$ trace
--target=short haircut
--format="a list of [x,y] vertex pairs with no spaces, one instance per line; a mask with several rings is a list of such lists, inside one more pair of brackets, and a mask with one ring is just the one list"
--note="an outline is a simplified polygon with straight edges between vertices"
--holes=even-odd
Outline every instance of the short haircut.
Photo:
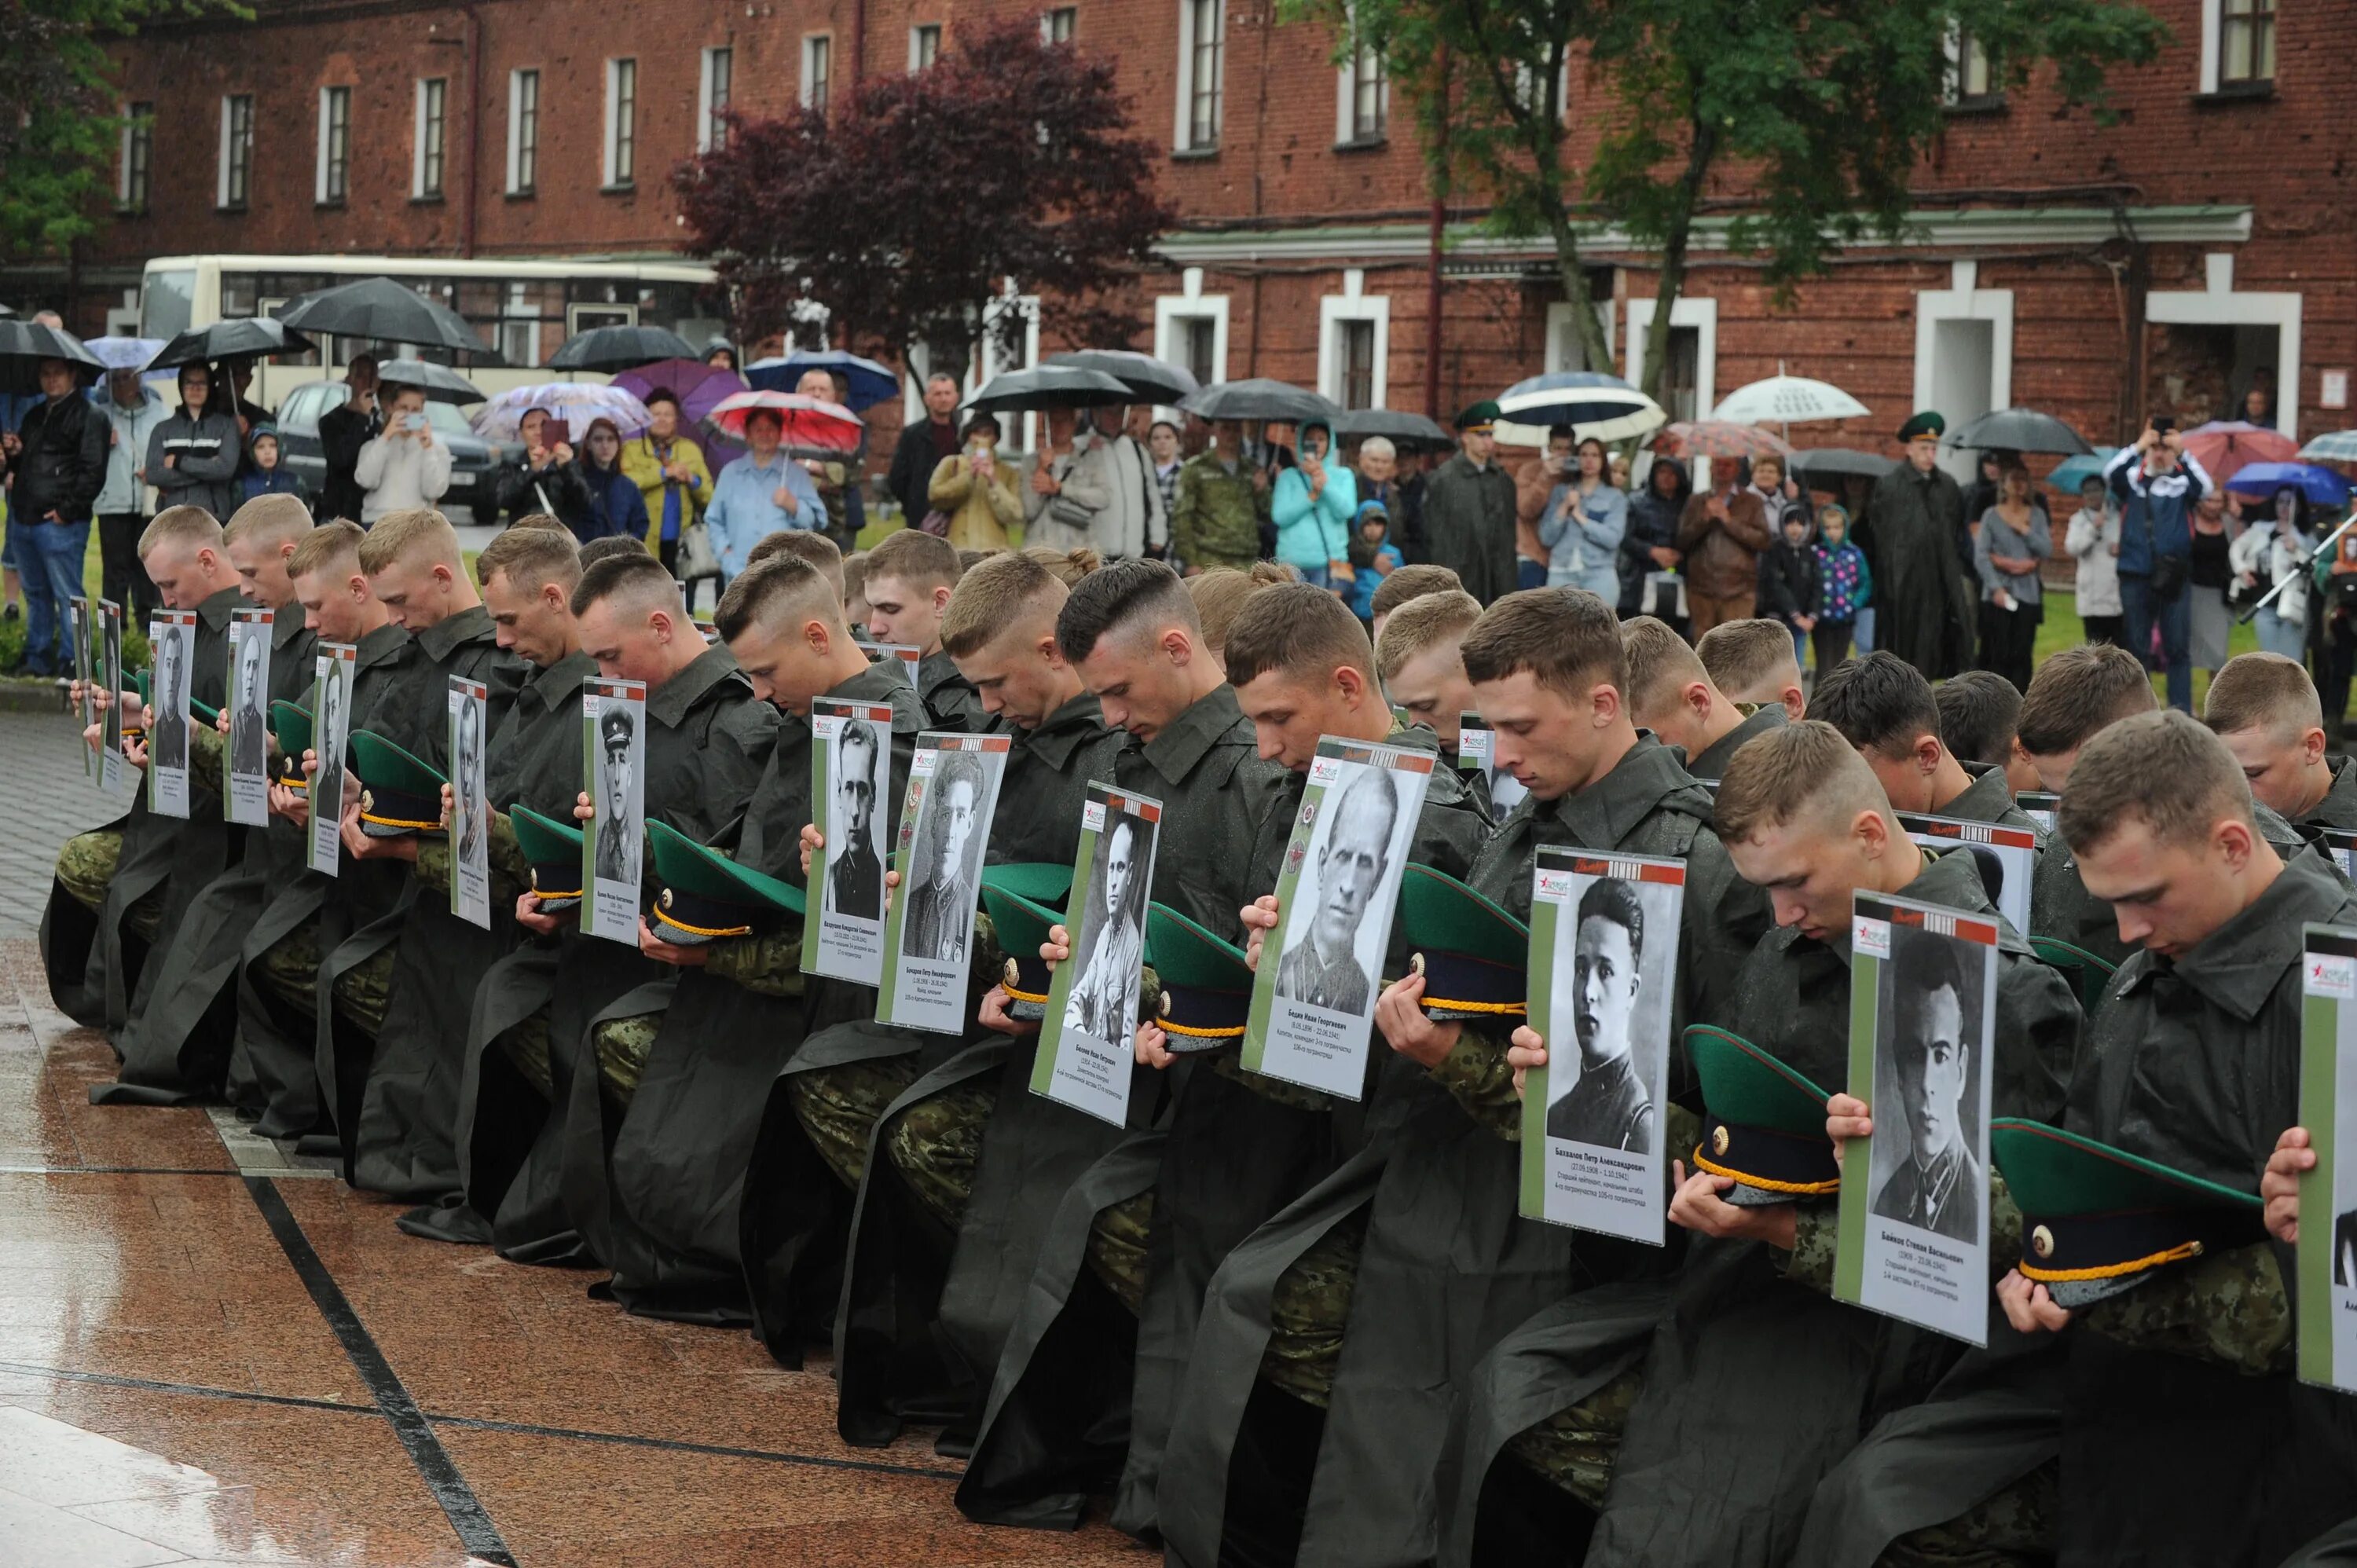
[[995,550],[985,550],[971,548],[960,548],[957,552],[961,576],[992,555],[1000,552]]
[[2035,672],[2018,717],[2017,734],[2024,751],[2033,756],[2054,756],[2077,749],[2106,727],[2128,716],[2151,711],[2156,705],[2147,671],[2135,654],[2108,642],[2069,648],[2048,658]]
[[1358,454],[1361,458],[1371,456],[1395,460],[1396,449],[1394,444],[1387,437],[1379,435],[1367,436],[1359,444]]
[[1066,659],[1076,664],[1085,661],[1107,634],[1149,620],[1182,626],[1200,640],[1203,632],[1193,600],[1176,573],[1163,562],[1134,557],[1114,563],[1089,575],[1072,588],[1057,621],[1057,639]]
[[2000,767],[2009,761],[2023,697],[2007,678],[1986,670],[1961,673],[1940,685],[1935,693],[1942,738],[1950,752],[1964,761]]
[[314,524],[309,510],[297,497],[285,492],[272,492],[255,496],[240,506],[221,530],[224,544],[249,539],[274,543],[292,542],[309,532]]
[[1632,960],[1641,958],[1644,929],[1644,913],[1633,884],[1620,876],[1600,876],[1591,883],[1582,896],[1577,908],[1574,929],[1593,917],[1621,926],[1629,935]]
[[606,535],[589,541],[579,546],[580,559],[585,569],[599,561],[649,554],[642,541],[631,535]]
[[1427,596],[1409,602],[1389,616],[1375,650],[1377,674],[1388,683],[1410,660],[1439,643],[1458,643],[1482,615],[1479,601],[1462,590]]
[[920,591],[956,585],[963,571],[957,549],[942,537],[911,528],[904,528],[886,536],[867,552],[866,580],[888,576]]
[[1764,831],[1786,824],[1806,810],[1846,820],[1860,809],[1888,809],[1888,800],[1857,747],[1830,724],[1806,719],[1766,731],[1737,750],[1717,787],[1713,822],[1722,842],[1736,845]]
[[1930,682],[1913,666],[1887,650],[1879,650],[1821,673],[1807,703],[1806,717],[1829,723],[1852,745],[1895,759],[1910,754],[1919,737],[1929,735],[1945,739],[1939,705]]
[[823,574],[802,556],[780,554],[747,568],[732,581],[716,608],[713,625],[724,641],[735,641],[757,622],[774,628],[805,618],[816,618],[837,629],[845,627],[841,596]]
[[488,585],[494,575],[504,573],[511,586],[533,594],[553,583],[564,590],[568,599],[584,572],[580,550],[569,532],[561,529],[512,527],[495,537],[479,553],[476,564],[479,582]]
[[1626,665],[1615,607],[1586,589],[1562,586],[1524,590],[1506,595],[1491,606],[1462,640],[1461,650],[1468,678],[1474,685],[1496,682],[1527,669],[1540,684],[1576,700],[1598,682],[1626,693]]
[[2215,673],[2208,691],[2202,719],[2212,731],[2222,736],[2265,725],[2295,735],[2323,725],[2323,714],[2317,688],[2304,664],[2285,656],[2267,652],[2248,652],[2231,659]]
[[1372,685],[1376,681],[1373,651],[1364,628],[1330,591],[1306,583],[1273,585],[1246,598],[1229,627],[1222,645],[1228,681],[1240,687],[1269,671],[1322,680],[1329,671],[1344,665],[1359,670]]
[[1275,585],[1257,571],[1249,572],[1231,567],[1213,567],[1184,579],[1184,585],[1195,606],[1207,650],[1217,655],[1222,652],[1229,628],[1246,601],[1260,590]]
[[1401,606],[1426,595],[1464,590],[1460,576],[1448,567],[1428,564],[1403,565],[1386,575],[1372,597],[1370,617],[1385,617]]
[[1039,564],[1068,587],[1103,564],[1103,559],[1097,551],[1085,546],[1066,550],[1043,545],[1028,547],[1022,553]]
[[143,559],[156,548],[168,542],[192,551],[219,547],[224,542],[221,524],[205,508],[190,505],[176,505],[160,511],[142,533],[137,545],[137,554]]
[[781,554],[802,558],[818,570],[834,586],[839,598],[844,591],[844,555],[838,544],[825,534],[811,530],[778,530],[757,542],[746,555],[748,566]]
[[608,556],[587,564],[572,596],[571,610],[578,618],[594,606],[613,598],[651,609],[668,608],[686,619],[679,587],[669,569],[641,548],[629,554]]
[[668,403],[677,410],[680,401],[677,393],[670,386],[659,385],[649,391],[641,401],[643,406],[651,408],[659,403]]
[[1674,691],[1695,681],[1709,681],[1708,673],[1686,639],[1658,618],[1640,615],[1623,622],[1620,629],[1628,684],[1624,693],[1632,714],[1652,714],[1672,701]]
[[291,577],[335,571],[346,576],[359,570],[359,549],[365,533],[358,524],[347,520],[335,520],[320,524],[299,539],[286,566]]
[[359,550],[362,572],[372,575],[382,572],[402,557],[420,553],[432,564],[444,564],[454,572],[463,572],[463,555],[455,530],[443,514],[427,507],[392,511],[378,520],[369,530]]
[[1791,628],[1781,620],[1759,618],[1720,623],[1703,636],[1696,647],[1697,657],[1720,690],[1732,694],[1749,690],[1790,666],[1797,670],[1797,659]]
[[959,582],[943,614],[940,632],[943,650],[954,658],[972,656],[1006,632],[1019,630],[1043,613],[1051,623],[1069,596],[1064,581],[1029,552],[1004,552],[977,565]]
[[2177,843],[2200,843],[2220,818],[2231,816],[2256,828],[2247,778],[2222,739],[2205,725],[2173,709],[2132,715],[2111,724],[2083,743],[2062,797],[2058,824],[2072,853],[2085,856],[2131,818],[2142,821],[2156,841]]

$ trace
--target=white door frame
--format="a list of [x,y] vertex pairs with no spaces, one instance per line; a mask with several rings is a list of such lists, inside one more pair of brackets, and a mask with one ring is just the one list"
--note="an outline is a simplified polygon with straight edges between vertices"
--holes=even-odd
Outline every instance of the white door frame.
[[[2302,314],[2304,295],[2295,292],[2237,292],[2233,287],[2234,257],[2231,252],[2221,252],[2205,254],[2205,288],[2199,291],[2159,291],[2147,294],[2146,320],[2159,325],[2273,326],[2278,331],[2278,361],[2275,368],[2275,424],[2277,430],[2297,440],[2298,401],[2302,387]],[[2226,417],[2240,419],[2240,409],[2227,411]]]

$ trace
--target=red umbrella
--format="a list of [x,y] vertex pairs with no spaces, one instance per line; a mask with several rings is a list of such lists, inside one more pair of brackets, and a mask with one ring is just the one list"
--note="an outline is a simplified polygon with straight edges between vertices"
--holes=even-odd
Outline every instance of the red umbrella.
[[1763,428],[1720,420],[1708,420],[1669,424],[1652,440],[1655,456],[1683,458],[1706,457],[1729,457],[1741,458],[1772,456],[1789,459],[1794,450],[1789,444]]
[[796,456],[828,457],[847,456],[857,451],[864,435],[863,421],[842,404],[800,394],[754,390],[723,399],[705,419],[706,425],[741,442],[745,439],[745,421],[751,411],[758,409],[775,411],[783,422],[781,446]]
[[2238,421],[2208,423],[2181,433],[2182,449],[2196,460],[2216,484],[2223,487],[2241,467],[2258,462],[2289,462],[2296,458],[2299,444],[2275,429]]

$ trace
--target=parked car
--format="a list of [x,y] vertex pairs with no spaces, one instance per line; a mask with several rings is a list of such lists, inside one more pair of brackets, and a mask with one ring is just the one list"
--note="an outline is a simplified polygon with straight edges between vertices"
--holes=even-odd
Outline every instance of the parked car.
[[[453,460],[450,487],[442,499],[443,509],[456,522],[491,526],[499,521],[496,477],[504,464],[521,459],[521,445],[490,442],[474,434],[458,406],[439,401],[427,403],[425,411],[436,439],[447,445]],[[275,417],[281,438],[283,461],[317,494],[325,484],[325,461],[317,430],[321,415],[350,399],[349,386],[339,381],[308,382],[292,390],[281,403]]]

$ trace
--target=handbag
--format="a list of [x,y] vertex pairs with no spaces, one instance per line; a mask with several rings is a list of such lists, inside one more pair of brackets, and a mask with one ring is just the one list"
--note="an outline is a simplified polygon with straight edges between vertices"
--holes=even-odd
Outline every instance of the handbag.
[[682,582],[691,582],[700,578],[721,576],[722,569],[709,541],[707,527],[704,520],[698,519],[681,528],[677,558],[677,575]]

